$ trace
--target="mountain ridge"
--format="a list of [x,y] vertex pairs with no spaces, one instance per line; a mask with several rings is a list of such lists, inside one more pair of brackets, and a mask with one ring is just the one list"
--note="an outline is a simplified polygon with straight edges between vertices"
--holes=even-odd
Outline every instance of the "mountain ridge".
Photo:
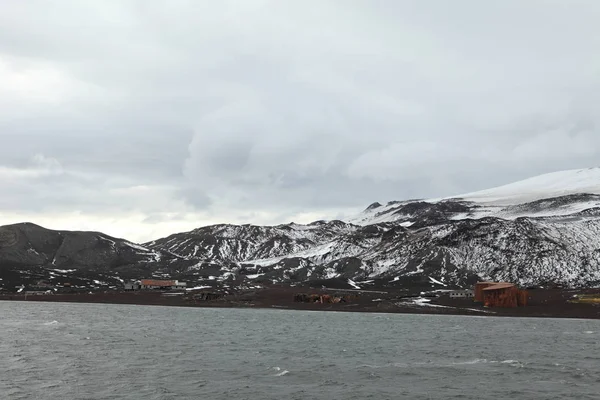
[[373,203],[358,215],[347,220],[317,221],[305,225],[292,223],[271,226],[219,224],[202,227],[139,244],[98,232],[52,231],[30,223],[0,226],[0,271],[17,268],[47,271],[73,269],[73,273],[101,273],[111,278],[114,285],[124,277],[179,276],[198,282],[209,281],[215,284],[230,282],[295,284],[308,281],[335,279],[351,282],[355,285],[368,285],[375,280],[391,283],[412,280],[454,286],[465,286],[479,279],[507,280],[524,285],[556,284],[574,287],[597,285],[600,280],[600,205],[600,168],[546,174],[496,188],[450,198]]

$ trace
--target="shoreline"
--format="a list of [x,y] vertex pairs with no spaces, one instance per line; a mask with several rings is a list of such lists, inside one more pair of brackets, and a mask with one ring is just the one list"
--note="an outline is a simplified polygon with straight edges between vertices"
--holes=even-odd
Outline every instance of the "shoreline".
[[278,288],[280,289],[265,289],[244,297],[235,295],[222,299],[206,301],[193,301],[188,295],[158,292],[101,292],[82,294],[24,295],[20,294],[0,295],[0,301],[43,302],[97,304],[124,304],[146,306],[255,309],[364,313],[434,315],[451,315],[489,317],[562,318],[579,319],[600,319],[600,305],[570,303],[556,291],[541,291],[532,297],[531,305],[515,308],[485,308],[481,305],[465,299],[433,298],[428,302],[419,302],[401,301],[396,298],[374,299],[367,293],[362,297],[350,303],[329,304],[293,302],[292,293],[298,290]]

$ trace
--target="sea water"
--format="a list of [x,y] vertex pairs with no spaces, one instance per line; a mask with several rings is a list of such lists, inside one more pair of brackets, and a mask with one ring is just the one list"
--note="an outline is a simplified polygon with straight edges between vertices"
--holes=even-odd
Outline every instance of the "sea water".
[[600,320],[580,320],[320,312],[277,310],[185,308],[145,306],[20,302],[0,302],[0,399],[284,399],[474,399],[497,398],[532,399],[600,399]]

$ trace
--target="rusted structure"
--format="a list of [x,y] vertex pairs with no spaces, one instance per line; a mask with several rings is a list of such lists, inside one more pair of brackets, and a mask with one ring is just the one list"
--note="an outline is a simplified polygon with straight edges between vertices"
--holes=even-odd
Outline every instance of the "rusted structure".
[[177,280],[167,280],[145,279],[140,280],[140,289],[159,289],[163,290],[176,289],[185,289],[187,286],[185,282],[181,282]]
[[298,293],[293,296],[293,301],[296,302],[317,303],[326,304],[346,302],[358,298],[358,295],[354,294],[342,295],[334,294],[336,295],[322,294],[314,294]]
[[482,289],[484,298],[484,307],[499,307],[510,308],[518,306],[518,289],[513,283],[498,283],[497,284],[486,287]]
[[207,292],[203,292],[195,294],[194,294],[190,297],[195,301],[207,301],[218,300],[224,297],[225,296],[221,293]]
[[474,301],[477,302],[483,303],[484,301],[484,294],[483,290],[488,287],[496,284],[499,282],[495,282],[486,281],[482,282],[478,282],[475,284],[474,291]]
[[481,289],[483,296],[483,302],[485,307],[502,307],[507,308],[522,307],[527,305],[528,293],[524,290],[520,290],[515,284],[503,282],[499,282]]
[[350,294],[345,294],[337,295],[336,293],[335,297],[339,297],[345,302],[352,301],[350,300],[355,300],[359,299],[360,295],[357,293],[348,293]]
[[528,294],[529,293],[525,290],[518,290],[518,295],[517,302],[519,307],[522,307],[527,306]]
[[140,284],[142,289],[169,289],[176,284],[176,281],[172,280],[164,280],[146,279],[142,279]]
[[309,297],[307,294],[303,293],[298,293],[294,295],[294,302],[307,302],[309,301]]

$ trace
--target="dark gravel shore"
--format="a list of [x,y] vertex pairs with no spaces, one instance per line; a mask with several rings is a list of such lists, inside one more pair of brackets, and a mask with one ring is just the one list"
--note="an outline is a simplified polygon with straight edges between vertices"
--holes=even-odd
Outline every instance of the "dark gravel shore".
[[230,294],[216,300],[202,300],[194,299],[192,293],[156,292],[143,291],[135,292],[106,292],[41,295],[5,294],[0,296],[0,300],[101,303],[172,306],[197,307],[273,308],[278,309],[349,312],[371,312],[495,316],[600,319],[600,305],[573,303],[569,302],[576,294],[600,292],[596,290],[537,289],[529,292],[529,303],[527,307],[511,308],[486,308],[470,299],[452,299],[442,294],[437,297],[429,295],[421,296],[409,296],[385,289],[364,291],[360,290],[340,290],[345,293],[352,293],[358,295],[348,302],[335,304],[305,303],[293,302],[294,294],[299,293],[329,294],[340,292],[339,290],[281,287],[272,287]]

